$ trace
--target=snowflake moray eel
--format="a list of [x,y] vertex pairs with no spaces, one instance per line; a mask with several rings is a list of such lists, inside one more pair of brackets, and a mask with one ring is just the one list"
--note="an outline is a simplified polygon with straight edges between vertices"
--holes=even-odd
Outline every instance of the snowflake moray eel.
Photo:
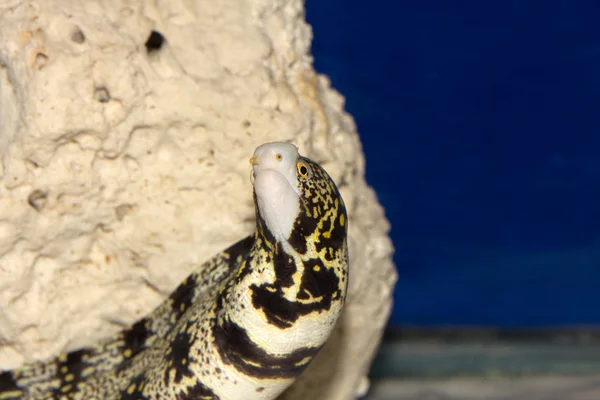
[[199,267],[152,313],[102,344],[64,354],[49,361],[29,364],[12,371],[0,372],[0,400],[17,399],[44,400],[48,399],[117,400],[136,399],[273,400],[290,385],[308,365],[330,335],[343,307],[348,283],[347,216],[344,204],[337,187],[324,169],[312,161],[299,155],[295,145],[277,142],[260,145],[251,157],[253,192],[256,215],[256,232],[219,253]]

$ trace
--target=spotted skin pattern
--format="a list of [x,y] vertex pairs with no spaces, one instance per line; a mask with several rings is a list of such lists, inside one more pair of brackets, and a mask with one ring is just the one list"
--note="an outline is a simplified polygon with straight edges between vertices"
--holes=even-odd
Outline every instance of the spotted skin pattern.
[[348,282],[347,217],[344,203],[332,179],[319,165],[306,158],[296,155],[299,199],[295,220],[287,240],[277,241],[262,216],[254,192],[257,226],[256,232],[216,255],[197,269],[153,312],[103,344],[61,355],[53,360],[26,365],[16,370],[0,373],[0,399],[94,399],[261,400],[275,399],[309,364],[330,334],[343,306]]

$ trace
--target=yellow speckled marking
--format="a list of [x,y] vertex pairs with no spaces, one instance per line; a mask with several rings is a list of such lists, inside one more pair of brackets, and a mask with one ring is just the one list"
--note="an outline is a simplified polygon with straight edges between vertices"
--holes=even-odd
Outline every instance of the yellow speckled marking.
[[16,398],[22,396],[23,392],[21,391],[9,391],[11,392],[6,392],[0,393],[0,400],[7,399],[11,399]]
[[127,393],[129,394],[133,394],[136,389],[136,384],[134,383],[135,384],[131,384],[127,389]]

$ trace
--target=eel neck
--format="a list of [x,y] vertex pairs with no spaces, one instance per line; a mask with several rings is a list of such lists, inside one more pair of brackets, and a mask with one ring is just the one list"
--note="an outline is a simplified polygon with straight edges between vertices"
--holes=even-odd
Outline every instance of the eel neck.
[[271,354],[282,354],[302,348],[318,349],[326,340],[334,326],[344,302],[347,282],[344,265],[326,266],[324,260],[306,255],[301,256],[284,243],[267,241],[258,233],[250,256],[244,261],[228,290],[227,301],[222,302],[227,309],[218,324],[232,324],[242,330],[254,343]]

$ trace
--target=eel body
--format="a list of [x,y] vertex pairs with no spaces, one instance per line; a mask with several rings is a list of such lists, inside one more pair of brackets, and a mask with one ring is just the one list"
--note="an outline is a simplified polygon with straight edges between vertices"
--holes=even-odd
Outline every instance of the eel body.
[[234,244],[200,266],[153,312],[116,336],[98,345],[64,354],[48,361],[29,364],[12,371],[0,372],[0,400],[17,399],[42,400],[55,399],[110,400],[142,399],[273,400],[290,385],[309,364],[331,333],[343,306],[348,282],[347,215],[341,195],[330,177],[317,163],[299,155],[296,147],[287,143],[267,143],[258,147],[251,158],[253,190],[256,213],[256,230],[254,234]]

